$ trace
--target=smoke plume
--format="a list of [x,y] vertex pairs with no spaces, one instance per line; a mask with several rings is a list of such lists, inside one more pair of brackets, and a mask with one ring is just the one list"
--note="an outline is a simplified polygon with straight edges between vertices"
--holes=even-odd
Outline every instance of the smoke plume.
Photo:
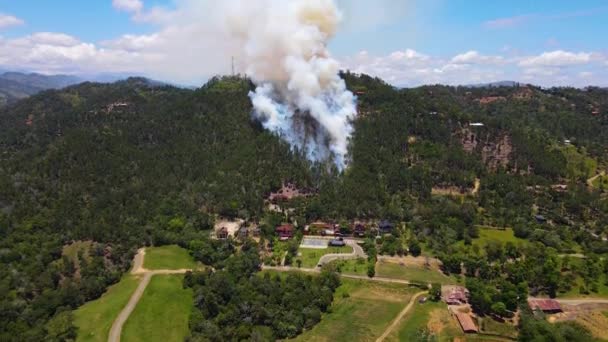
[[244,65],[245,72],[258,87],[250,95],[254,109],[254,116],[261,121],[265,128],[277,134],[297,149],[306,153],[309,159],[316,161],[333,160],[339,169],[345,168],[348,141],[353,129],[350,123],[356,114],[355,98],[351,92],[347,91],[343,80],[338,76],[339,64],[330,55],[326,45],[336,31],[341,15],[333,0],[270,0],[228,2],[226,21],[230,35],[235,38],[240,51],[239,64]]

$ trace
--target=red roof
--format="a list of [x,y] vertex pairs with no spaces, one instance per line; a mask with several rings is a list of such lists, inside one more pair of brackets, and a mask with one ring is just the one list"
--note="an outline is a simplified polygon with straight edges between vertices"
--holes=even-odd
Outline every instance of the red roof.
[[529,299],[528,303],[531,309],[538,309],[542,311],[561,311],[561,305],[556,300],[552,299]]
[[293,225],[289,224],[282,224],[282,225],[277,227],[276,230],[278,232],[290,232],[294,230]]
[[461,327],[464,332],[478,332],[478,329],[474,323],[470,315],[466,313],[456,312],[456,317]]

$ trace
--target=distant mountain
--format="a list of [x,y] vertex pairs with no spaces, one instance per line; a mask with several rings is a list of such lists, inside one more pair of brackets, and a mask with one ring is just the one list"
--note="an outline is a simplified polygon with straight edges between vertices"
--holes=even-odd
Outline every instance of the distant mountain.
[[486,88],[507,87],[515,87],[521,84],[521,83],[513,81],[497,81],[499,82],[494,82],[482,84],[478,84],[466,85],[466,87],[477,88]]
[[82,79],[73,76],[61,75],[45,75],[33,73],[28,74],[19,72],[6,72],[0,75],[0,107],[6,105],[48,89],[59,89],[64,87],[82,82]]

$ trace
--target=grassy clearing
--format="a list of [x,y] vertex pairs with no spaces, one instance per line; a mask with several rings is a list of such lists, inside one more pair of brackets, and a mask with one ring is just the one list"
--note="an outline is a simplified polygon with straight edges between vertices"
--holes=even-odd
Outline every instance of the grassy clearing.
[[114,320],[127,303],[129,299],[139,283],[140,278],[132,275],[125,275],[120,282],[110,287],[106,293],[96,300],[88,302],[74,311],[74,322],[78,329],[77,341],[103,342],[107,341],[109,331]]
[[514,233],[512,228],[507,228],[503,230],[485,227],[480,227],[479,232],[479,238],[474,239],[472,243],[478,243],[481,247],[486,245],[488,241],[493,240],[500,241],[504,243],[509,242],[516,243],[525,243],[526,240],[519,238],[515,237]]
[[339,270],[342,274],[357,275],[366,276],[367,272],[368,263],[366,259],[362,258],[347,260],[340,260],[334,261]]
[[424,267],[408,266],[403,266],[399,264],[379,261],[376,266],[376,276],[381,277],[406,280],[423,283],[457,284],[458,282],[455,277],[445,275],[439,271],[425,268]]
[[416,303],[413,309],[403,318],[398,327],[388,338],[389,341],[410,341],[427,340],[423,337],[432,335],[435,338],[429,340],[446,341],[450,341],[456,337],[461,337],[464,335],[461,331],[456,322],[449,313],[446,304],[442,302],[429,302],[431,301],[422,304]]
[[[329,247],[326,249],[319,249],[299,248],[298,253],[299,256],[295,260],[300,259],[302,262],[301,267],[308,268],[313,268],[317,266],[319,260],[323,255],[330,254],[348,254],[353,252],[353,248],[350,246],[345,246],[343,247]],[[297,265],[295,262],[294,260],[294,264]]]
[[481,319],[480,327],[480,331],[484,333],[496,335],[500,335],[509,338],[516,338],[518,333],[516,327],[511,324],[507,323],[502,323],[488,317]]
[[135,342],[140,341],[150,342],[157,341],[183,341],[188,334],[188,320],[193,307],[192,289],[183,289],[182,285],[183,275],[154,275],[151,280],[138,304],[124,325],[121,337],[123,341]]
[[168,269],[184,269],[197,268],[197,264],[187,250],[176,245],[170,245],[166,246],[145,248],[144,268],[151,270]]
[[348,279],[342,279],[342,285],[337,289],[330,313],[324,314],[321,322],[295,339],[297,341],[373,341],[380,336],[390,323],[407,304],[414,293],[421,290],[414,288],[409,288],[399,284],[390,284]]

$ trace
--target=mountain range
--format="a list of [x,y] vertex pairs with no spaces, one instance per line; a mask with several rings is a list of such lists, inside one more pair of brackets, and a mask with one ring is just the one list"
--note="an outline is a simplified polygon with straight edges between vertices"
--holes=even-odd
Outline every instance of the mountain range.
[[59,89],[64,87],[82,82],[83,80],[75,76],[61,75],[53,75],[49,76],[35,73],[7,72],[0,75],[0,106],[14,103],[19,100],[38,93],[45,90],[52,89]]

